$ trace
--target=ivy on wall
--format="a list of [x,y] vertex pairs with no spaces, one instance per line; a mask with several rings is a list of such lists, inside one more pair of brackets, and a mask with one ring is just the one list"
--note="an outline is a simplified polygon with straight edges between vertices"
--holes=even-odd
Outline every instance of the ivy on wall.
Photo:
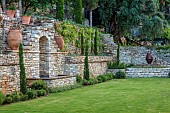
[[82,25],[69,22],[65,21],[63,22],[57,22],[55,25],[55,29],[59,36],[60,35],[64,37],[64,40],[66,44],[70,44],[78,48],[81,48],[81,54],[84,55],[84,52],[85,44],[88,44],[88,46],[90,50],[91,54],[93,54],[97,55],[98,52],[102,50],[102,42],[100,37],[99,36],[100,32],[97,29],[89,27],[82,26]]

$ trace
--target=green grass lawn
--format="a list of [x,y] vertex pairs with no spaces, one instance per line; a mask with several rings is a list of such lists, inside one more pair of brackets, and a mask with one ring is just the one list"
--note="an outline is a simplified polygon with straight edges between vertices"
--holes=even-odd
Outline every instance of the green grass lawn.
[[16,103],[10,105],[0,106],[0,113],[170,113],[170,79],[166,78],[142,78],[138,79],[115,79],[111,81],[91,86],[89,86],[72,90],[59,93],[51,94],[49,96],[45,97],[24,102]]

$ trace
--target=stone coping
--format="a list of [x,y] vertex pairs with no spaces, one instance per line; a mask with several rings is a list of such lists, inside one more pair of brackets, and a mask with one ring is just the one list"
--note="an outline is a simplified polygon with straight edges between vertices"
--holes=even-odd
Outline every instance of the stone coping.
[[[68,54],[68,52],[44,52],[41,54]],[[27,53],[40,53],[40,51],[31,51],[25,50],[22,52]],[[18,53],[20,51],[18,50],[7,50],[3,52],[11,52]]]
[[51,80],[62,79],[66,78],[77,77],[75,76],[62,75],[59,75],[58,77],[50,78],[25,78],[28,80]]

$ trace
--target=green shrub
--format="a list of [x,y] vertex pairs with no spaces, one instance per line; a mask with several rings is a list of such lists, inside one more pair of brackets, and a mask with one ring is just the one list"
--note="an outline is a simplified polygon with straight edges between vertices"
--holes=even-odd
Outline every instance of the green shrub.
[[127,65],[123,63],[119,63],[119,66],[117,62],[109,62],[108,64],[107,62],[108,69],[126,69],[127,67]]
[[125,72],[120,71],[116,72],[116,73],[114,77],[114,78],[119,79],[124,79],[126,76]]
[[90,85],[90,84],[89,80],[84,79],[83,81],[83,85]]
[[21,100],[21,101],[25,101],[28,100],[28,95],[22,95]]
[[42,80],[38,80],[34,81],[31,85],[31,89],[36,90],[40,90],[44,89],[44,90],[48,91],[48,88],[46,83]]
[[49,92],[51,93],[55,93],[69,90],[82,87],[82,85],[80,84],[75,84],[73,85],[61,86],[62,87],[49,88]]
[[27,92],[28,98],[28,99],[32,99],[37,97],[37,91],[35,90],[30,90]]
[[104,75],[108,77],[108,80],[110,80],[114,78],[114,75],[111,73],[106,74]]
[[82,83],[83,80],[82,79],[81,75],[77,75],[76,78],[77,83]]
[[0,90],[0,106],[2,104],[5,99],[5,97]]
[[168,78],[170,78],[170,71],[168,74]]
[[41,96],[45,96],[46,94],[46,90],[42,89],[43,90],[35,90],[37,91],[37,95],[38,97]]
[[9,97],[6,97],[4,102],[5,104],[9,104],[13,102],[13,98],[11,96],[7,96]]
[[24,95],[20,92],[15,92],[17,91],[14,92],[10,95],[7,97],[12,97],[13,101],[13,102],[17,102],[21,101],[21,97]]
[[99,76],[97,76],[98,83],[102,83],[103,81],[103,79],[100,74]]

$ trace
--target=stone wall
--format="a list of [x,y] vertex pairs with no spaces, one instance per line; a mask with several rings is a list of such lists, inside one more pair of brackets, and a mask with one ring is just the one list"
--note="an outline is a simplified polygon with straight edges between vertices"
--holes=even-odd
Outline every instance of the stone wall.
[[168,77],[168,73],[170,72],[170,68],[129,68],[125,69],[109,69],[108,68],[107,73],[113,73],[115,76],[116,72],[121,71],[126,73],[126,77],[129,78],[139,78],[154,77]]
[[[96,77],[98,75],[106,73],[107,67],[107,62],[109,62],[113,60],[113,58],[109,56],[89,56],[89,65],[90,77]],[[78,56],[74,57],[70,56],[67,56],[66,59],[66,61],[64,73],[70,75],[81,75],[83,78],[84,72],[84,60],[85,56]]]
[[8,94],[14,91],[18,91],[20,86],[19,77],[19,70],[18,57],[16,53],[13,53],[9,52],[11,53],[1,54],[0,55],[0,89],[4,94]]
[[132,78],[137,78],[135,77],[139,78],[142,77],[140,78],[147,77],[168,77],[168,73],[170,72],[170,68],[127,68],[126,72],[126,76]]

